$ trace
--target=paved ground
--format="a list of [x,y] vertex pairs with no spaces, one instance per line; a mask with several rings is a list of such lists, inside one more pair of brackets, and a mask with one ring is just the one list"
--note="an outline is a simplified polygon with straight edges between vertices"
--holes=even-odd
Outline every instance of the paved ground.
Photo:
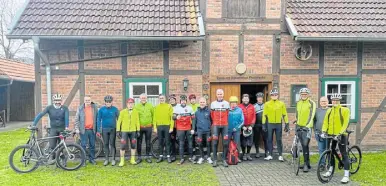
[[33,122],[31,121],[24,122],[26,121],[18,122],[11,121],[13,122],[6,123],[6,127],[4,128],[5,127],[0,127],[0,132],[15,130],[21,128],[26,128]]
[[[316,169],[311,169],[311,171],[307,173],[299,172],[299,176],[295,176],[292,170],[292,166],[287,162],[279,162],[277,158],[268,162],[260,158],[260,159],[242,163],[238,165],[234,166],[229,166],[228,168],[224,168],[220,162],[218,167],[214,169],[221,185],[225,186],[232,185],[248,186],[249,185],[253,186],[258,185],[283,185],[281,186],[288,185],[300,186],[302,185],[306,186],[313,185],[324,185],[319,182],[316,173]],[[337,174],[333,179],[328,185],[340,185],[340,179],[342,178],[342,174]],[[360,185],[355,183],[348,184],[349,185]],[[316,165],[311,166],[314,168]]]

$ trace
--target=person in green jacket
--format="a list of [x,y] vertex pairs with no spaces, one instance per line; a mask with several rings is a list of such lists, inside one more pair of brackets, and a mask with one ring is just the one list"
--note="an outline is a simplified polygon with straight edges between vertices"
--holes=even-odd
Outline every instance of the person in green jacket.
[[127,108],[120,111],[120,112],[116,127],[117,133],[118,138],[121,138],[120,143],[121,141],[120,152],[120,160],[119,167],[125,166],[124,165],[124,159],[125,151],[128,147],[128,140],[130,140],[131,144],[131,158],[130,163],[133,164],[137,164],[135,160],[136,146],[137,133],[138,133],[140,129],[139,118],[139,114],[137,110],[133,108],[134,104],[134,99],[130,98],[126,101],[127,107]]
[[302,130],[296,130],[297,135],[299,138],[302,146],[304,159],[304,165],[303,172],[308,172],[311,167],[310,165],[309,152],[309,145],[311,137],[311,128],[313,127],[313,123],[316,109],[316,105],[314,101],[313,101],[309,98],[310,90],[307,88],[303,88],[299,91],[301,98],[302,99],[298,101],[296,107],[296,121],[293,122],[296,123],[296,129],[306,129],[306,131]]
[[147,95],[143,93],[143,94],[140,95],[140,103],[135,104],[135,109],[139,112],[140,130],[137,142],[137,149],[138,155],[139,157],[137,162],[139,163],[142,161],[141,154],[142,146],[142,142],[143,136],[145,136],[146,146],[146,153],[145,158],[148,163],[152,163],[151,157],[150,154],[150,148],[151,148],[150,144],[152,132],[153,124],[154,107],[151,103],[147,102]]
[[263,131],[267,132],[268,130],[268,143],[269,155],[265,158],[264,159],[269,161],[273,159],[272,155],[273,149],[273,133],[275,132],[276,137],[276,141],[279,155],[279,161],[284,161],[283,157],[282,156],[282,126],[283,120],[285,123],[285,127],[284,131],[287,132],[289,131],[289,126],[288,117],[287,113],[286,106],[282,101],[278,100],[278,95],[279,93],[277,89],[272,89],[270,93],[271,97],[271,100],[265,103],[263,113],[262,123],[263,125]]
[[196,103],[196,96],[195,94],[191,94],[190,96],[189,94],[189,100],[190,104],[188,104],[189,107],[190,105],[195,113],[200,105],[199,103]]
[[[322,132],[321,137],[325,139],[327,135],[334,136],[334,139],[332,140],[331,149],[335,151],[337,145],[339,146],[339,150],[342,154],[344,167],[344,176],[341,181],[343,183],[347,183],[350,181],[349,178],[350,173],[349,172],[350,169],[349,164],[347,149],[348,139],[348,135],[346,131],[348,127],[350,118],[350,112],[349,108],[343,107],[341,106],[340,101],[342,98],[341,94],[337,93],[331,94],[332,108],[328,109],[325,116],[322,128]],[[333,170],[332,165],[327,172],[322,176],[329,177]],[[330,144],[331,140],[329,138],[328,143]],[[335,164],[334,159],[332,164]]]
[[166,97],[162,93],[159,97],[160,104],[155,107],[154,110],[154,115],[153,119],[154,131],[158,135],[159,149],[160,155],[157,161],[157,163],[159,163],[163,161],[164,149],[166,145],[166,149],[168,163],[169,163],[173,162],[170,156],[170,135],[173,131],[174,126],[173,113],[173,106],[165,102]]

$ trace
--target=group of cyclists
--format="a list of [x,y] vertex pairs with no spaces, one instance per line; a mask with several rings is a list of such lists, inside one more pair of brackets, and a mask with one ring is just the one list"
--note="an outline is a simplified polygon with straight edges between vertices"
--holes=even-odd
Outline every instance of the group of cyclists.
[[[178,139],[179,160],[178,164],[184,164],[185,141],[187,141],[189,162],[201,164],[206,161],[216,168],[217,164],[217,151],[221,135],[223,148],[222,159],[223,167],[229,167],[226,159],[228,150],[229,140],[233,140],[240,146],[241,154],[239,161],[252,161],[251,149],[254,144],[256,151],[255,158],[260,158],[259,145],[261,139],[265,148],[264,159],[268,161],[273,159],[273,134],[275,134],[279,161],[284,161],[282,154],[283,150],[282,135],[284,122],[284,133],[290,130],[286,104],[278,99],[279,93],[277,89],[270,90],[270,100],[264,103],[264,94],[260,92],[256,94],[257,103],[252,105],[248,94],[242,94],[241,105],[237,96],[231,96],[228,103],[224,98],[224,91],[220,88],[216,92],[216,100],[209,104],[206,98],[200,97],[197,104],[196,95],[185,96],[181,94],[178,105],[176,94],[169,95],[167,104],[165,95],[159,95],[159,104],[155,106],[148,102],[146,94],[140,94],[140,102],[135,104],[135,100],[131,98],[126,100],[126,107],[120,111],[113,105],[113,97],[109,95],[104,98],[105,105],[98,110],[98,106],[92,102],[90,96],[84,96],[84,103],[77,110],[74,130],[81,136],[81,144],[84,149],[89,145],[89,162],[95,165],[95,140],[96,136],[103,138],[105,159],[103,165],[107,166],[110,162],[112,166],[116,165],[115,142],[117,136],[120,140],[120,154],[119,167],[125,166],[125,151],[130,147],[131,153],[130,164],[138,164],[144,159],[147,163],[152,163],[150,152],[150,144],[152,133],[156,133],[158,137],[160,156],[155,162],[159,163],[165,160],[170,163],[176,160],[177,153],[176,144]],[[345,174],[341,182],[345,183],[349,182],[349,165],[347,151],[347,129],[350,116],[350,109],[340,106],[341,95],[336,93],[331,94],[332,108],[327,108],[328,102],[327,96],[320,98],[320,109],[310,98],[310,89],[302,88],[300,92],[301,98],[296,105],[296,128],[303,128],[307,130],[296,130],[302,145],[304,158],[304,173],[310,170],[309,145],[313,127],[320,154],[321,154],[331,142],[324,138],[328,135],[336,136],[332,143],[332,149],[336,149],[337,144],[343,157]],[[69,109],[62,104],[62,95],[56,93],[53,97],[53,105],[49,105],[40,113],[36,117],[33,123],[34,127],[45,114],[49,114],[50,125],[49,136],[57,136],[59,132],[69,129]],[[200,158],[196,161],[193,157],[193,139],[201,150]],[[57,141],[54,139],[49,141],[51,150],[55,147]],[[145,137],[145,153],[142,153],[142,141]],[[332,166],[325,174],[327,178],[332,170]],[[204,141],[207,147],[206,155],[204,149]],[[110,151],[112,155],[110,160]]]

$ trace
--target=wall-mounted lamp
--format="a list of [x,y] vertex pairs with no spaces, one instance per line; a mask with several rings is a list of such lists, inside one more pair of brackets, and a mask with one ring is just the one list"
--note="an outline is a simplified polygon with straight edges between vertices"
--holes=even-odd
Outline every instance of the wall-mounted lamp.
[[183,78],[183,87],[185,91],[187,91],[189,83],[189,81],[186,77],[184,80]]

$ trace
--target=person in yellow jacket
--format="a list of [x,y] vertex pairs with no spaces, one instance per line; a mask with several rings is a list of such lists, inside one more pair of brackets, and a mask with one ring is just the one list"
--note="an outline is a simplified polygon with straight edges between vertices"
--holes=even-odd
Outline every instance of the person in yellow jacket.
[[167,159],[170,164],[172,161],[170,155],[170,145],[171,147],[170,135],[173,131],[174,126],[173,113],[173,106],[165,102],[166,96],[161,94],[159,97],[160,104],[155,107],[154,110],[153,124],[154,128],[154,132],[158,135],[159,149],[160,155],[157,161],[155,162],[159,163],[163,161],[164,149],[166,145],[166,147]]
[[[325,139],[327,135],[334,136],[332,143],[331,149],[333,149],[333,154],[338,144],[338,146],[343,158],[344,170],[344,176],[341,181],[343,183],[349,183],[349,163],[347,149],[348,139],[348,135],[346,131],[348,127],[350,118],[350,111],[348,108],[340,106],[340,101],[342,98],[341,94],[335,93],[331,95],[332,108],[328,109],[325,116],[322,128],[322,132],[321,137]],[[322,176],[329,177],[333,169],[332,165],[327,172]],[[330,143],[331,139],[327,142]]]
[[[310,90],[307,88],[303,88],[299,91],[301,98],[302,99],[298,101],[296,107],[296,121],[293,123],[296,123],[296,131],[297,135],[299,138],[302,146],[304,159],[304,165],[303,172],[308,172],[311,167],[310,165],[309,152],[309,145],[311,137],[311,128],[313,127],[313,123],[316,110],[316,105],[314,101],[313,101],[309,98]],[[306,129],[304,130],[299,130],[298,132],[298,129]]]
[[289,131],[288,115],[287,114],[286,106],[283,101],[278,100],[278,95],[279,93],[277,89],[272,89],[270,93],[271,97],[271,100],[265,103],[264,108],[262,121],[263,127],[263,129],[266,133],[268,130],[268,145],[269,155],[265,158],[264,159],[269,161],[273,159],[272,155],[273,149],[273,134],[275,131],[277,145],[279,156],[278,160],[284,162],[284,160],[282,156],[282,147],[283,149],[282,140],[282,126],[283,120],[285,123],[285,127],[284,131],[287,132]]
[[130,140],[131,144],[131,156],[130,163],[133,164],[137,164],[135,159],[136,149],[137,137],[140,130],[139,114],[137,110],[133,108],[134,106],[134,99],[130,98],[126,101],[128,107],[120,111],[120,113],[116,127],[118,138],[121,138],[120,143],[121,141],[120,152],[120,161],[119,165],[120,167],[124,166],[124,157],[126,148],[128,148],[128,140]]

